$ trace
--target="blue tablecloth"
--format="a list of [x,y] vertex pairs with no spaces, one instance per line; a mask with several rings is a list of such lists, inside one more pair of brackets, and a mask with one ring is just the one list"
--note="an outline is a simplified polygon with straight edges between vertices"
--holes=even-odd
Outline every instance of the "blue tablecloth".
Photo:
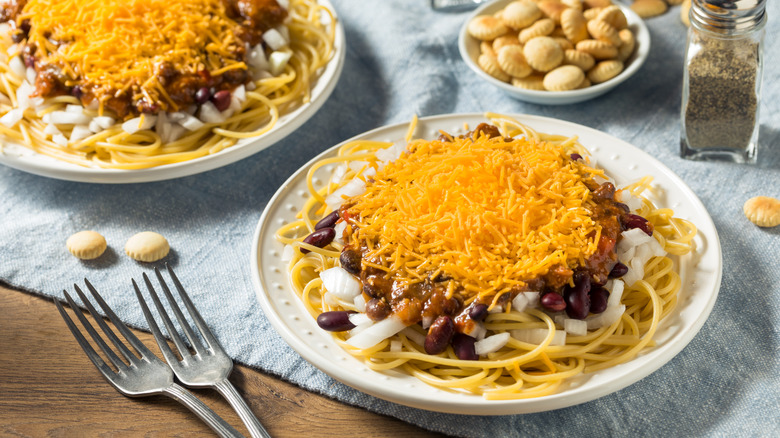
[[[238,163],[198,175],[162,182],[125,185],[103,185],[57,181],[0,166],[0,280],[26,291],[56,297],[86,276],[100,289],[123,320],[137,327],[146,327],[128,280],[150,270],[122,254],[125,240],[137,231],[156,230],[169,239],[178,276],[198,285],[188,290],[233,359],[276,375],[311,390],[436,431],[463,436],[702,436],[779,436],[780,427],[780,227],[762,230],[746,220],[741,210],[745,200],[758,194],[780,198],[780,4],[769,0],[758,165],[692,162],[678,158],[679,116],[685,34],[677,6],[662,16],[647,20],[653,42],[648,61],[636,75],[611,92],[595,100],[568,106],[543,106],[515,101],[481,80],[460,60],[456,36],[467,14],[432,12],[427,1],[366,2],[358,0],[335,0],[335,5],[346,31],[347,51],[343,74],[331,98],[314,117],[283,141]],[[677,357],[650,376],[629,387],[586,404],[539,414],[485,417],[433,413],[386,402],[337,383],[298,356],[274,331],[258,306],[250,280],[249,256],[254,228],[267,201],[284,180],[317,153],[360,132],[420,115],[482,111],[537,114],[583,124],[619,137],[652,154],[683,178],[706,205],[720,234],[724,263],[723,285],[713,311],[703,329]],[[66,252],[65,239],[84,228],[100,231],[108,240],[109,252],[95,262],[81,262]]]

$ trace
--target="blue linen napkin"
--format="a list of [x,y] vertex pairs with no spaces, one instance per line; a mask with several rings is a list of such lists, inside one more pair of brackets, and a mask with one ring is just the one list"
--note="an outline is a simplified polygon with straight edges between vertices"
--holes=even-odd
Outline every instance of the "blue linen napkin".
[[[124,321],[136,327],[147,327],[128,280],[150,272],[149,266],[132,261],[122,253],[125,240],[138,231],[153,230],[165,235],[172,244],[171,261],[207,322],[235,360],[273,374],[315,392],[436,431],[458,436],[780,436],[780,228],[761,229],[748,222],[741,212],[744,201],[758,194],[780,198],[780,27],[778,2],[769,2],[758,166],[693,162],[678,157],[680,96],[686,28],[680,23],[678,7],[647,21],[653,41],[648,61],[636,75],[611,92],[595,100],[568,106],[543,106],[514,101],[477,77],[459,58],[456,36],[467,14],[434,13],[426,1],[365,2],[358,0],[335,0],[335,6],[347,33],[347,55],[343,74],[331,98],[313,118],[283,141],[238,163],[198,175],[164,182],[123,185],[85,184],[48,179],[0,166],[0,281],[32,293],[61,298],[64,290],[88,277]],[[649,152],[682,177],[706,205],[720,234],[724,263],[723,284],[713,312],[699,334],[676,358],[648,377],[620,391],[585,404],[544,413],[487,417],[433,413],[380,400],[338,383],[298,356],[274,331],[260,309],[251,285],[249,258],[254,228],[267,201],[288,176],[319,152],[350,137],[379,126],[406,121],[415,115],[483,111],[535,114],[567,120],[602,130]],[[110,244],[106,255],[93,262],[78,261],[65,250],[66,237],[85,228],[101,232]]]

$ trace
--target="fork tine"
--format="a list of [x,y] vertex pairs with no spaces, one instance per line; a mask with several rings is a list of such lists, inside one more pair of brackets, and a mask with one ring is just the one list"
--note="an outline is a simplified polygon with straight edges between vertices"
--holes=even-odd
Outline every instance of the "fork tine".
[[189,297],[170,265],[166,262],[166,267],[176,288],[195,324],[203,337],[212,349],[223,351],[222,347],[218,340],[215,338]]
[[[88,311],[94,316],[97,323],[103,331],[109,338],[111,341],[126,359],[129,363],[136,363],[138,359],[118,338],[109,326],[102,319],[80,288],[74,284],[74,287],[83,304],[87,307]],[[90,285],[87,281],[88,286]]]
[[166,311],[162,305],[158,295],[150,281],[148,276],[144,273],[142,276],[149,291],[156,308],[162,319],[169,335],[178,349],[183,361],[186,362],[186,358],[190,355],[187,354],[188,350],[182,339],[179,335]]
[[145,300],[135,280],[131,279],[135,292],[143,313],[147,321],[159,347],[166,360],[169,364],[177,362],[178,358],[174,354],[163,335],[158,325],[153,317]]
[[141,359],[146,360],[152,360],[157,358],[127,327],[117,316],[87,279],[85,277],[85,283],[93,296],[109,318],[123,336],[141,355]]
[[[77,327],[69,315],[67,314],[59,300],[54,300],[56,307],[79,344],[85,352],[88,357],[107,379],[109,376],[114,374],[114,371],[107,366],[103,360],[86,340]],[[68,299],[67,291],[63,291]],[[73,301],[69,299],[69,303],[70,305]],[[72,309],[76,309],[76,307],[71,307]]]
[[[67,291],[63,291],[66,299],[83,326],[104,353],[107,356],[117,369],[122,370],[127,369],[128,366],[115,354],[85,317],[82,312],[77,310],[78,308],[73,300]],[[101,317],[91,308],[90,312],[97,321]],[[79,294],[82,299],[87,303],[83,294]],[[105,365],[105,363],[101,358],[101,362]],[[81,348],[85,348],[83,344]]]
[[180,308],[174,299],[166,283],[159,270],[160,269],[155,268],[155,273],[162,287],[164,293],[178,321],[182,327],[190,343],[198,354],[203,354],[205,348],[198,338],[195,335],[190,325],[184,316]]

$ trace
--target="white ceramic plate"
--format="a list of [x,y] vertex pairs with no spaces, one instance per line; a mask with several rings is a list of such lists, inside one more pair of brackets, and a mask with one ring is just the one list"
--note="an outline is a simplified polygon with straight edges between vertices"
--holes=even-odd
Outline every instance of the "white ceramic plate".
[[[534,399],[507,401],[486,401],[481,396],[449,393],[427,385],[413,377],[396,371],[384,372],[373,371],[336,345],[329,333],[320,329],[289,285],[285,263],[280,261],[283,246],[274,239],[276,228],[293,220],[307,198],[306,172],[316,160],[335,155],[340,144],[324,152],[303,167],[285,182],[266,206],[255,231],[251,258],[252,280],[263,311],[274,327],[290,346],[309,362],[334,378],[357,389],[386,400],[422,409],[460,414],[497,415],[537,412],[561,408],[589,401],[621,389],[648,375],[670,360],[689,343],[705,322],[715,302],[720,285],[722,270],[722,258],[718,236],[714,225],[703,204],[679,177],[657,160],[632,145],[594,129],[568,122],[535,116],[517,115],[517,119],[542,132],[577,136],[621,187],[643,175],[652,175],[663,196],[655,201],[660,205],[673,208],[677,216],[691,220],[698,228],[697,253],[677,259],[683,284],[677,308],[661,325],[656,333],[657,347],[645,351],[632,361],[601,371],[574,378],[556,394]],[[486,119],[480,114],[454,114],[420,119],[415,137],[436,138],[440,129],[453,133],[462,133],[464,122],[473,127]],[[368,139],[382,141],[402,141],[409,125],[399,124],[373,130],[352,139]],[[333,165],[323,167],[315,176],[315,184],[323,184],[333,169]]]
[[644,63],[648,56],[650,48],[650,34],[643,20],[627,6],[619,5],[626,16],[629,26],[636,38],[636,48],[631,57],[627,60],[625,69],[617,76],[603,83],[594,85],[583,89],[557,92],[522,89],[494,78],[482,70],[477,63],[480,52],[479,41],[468,34],[467,27],[470,20],[479,15],[491,15],[503,8],[513,0],[500,0],[486,4],[475,11],[465,21],[459,35],[459,51],[464,61],[477,75],[505,92],[512,97],[520,100],[538,104],[553,105],[573,104],[591,99],[606,93],[633,75]]
[[[136,170],[106,169],[95,167],[85,167],[57,160],[51,157],[38,154],[27,148],[9,143],[4,145],[0,155],[0,164],[38,175],[65,180],[93,183],[135,183],[157,181],[187,176],[218,168],[238,161],[258,152],[274,144],[293,132],[316,113],[333,91],[341,74],[346,53],[343,23],[337,19],[333,58],[327,65],[311,91],[311,98],[309,102],[282,116],[270,131],[258,137],[240,140],[233,146],[214,154],[183,162]],[[322,4],[335,13],[335,7],[327,0],[319,0]]]

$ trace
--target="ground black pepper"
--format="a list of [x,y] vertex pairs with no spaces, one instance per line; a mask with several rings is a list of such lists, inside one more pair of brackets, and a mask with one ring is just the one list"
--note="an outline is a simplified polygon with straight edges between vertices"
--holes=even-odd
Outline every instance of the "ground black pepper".
[[756,83],[759,64],[759,46],[755,41],[740,39],[701,39],[699,52],[692,56],[688,64],[688,99],[683,118],[688,147],[696,149],[703,148],[746,149],[751,141],[756,123],[757,105]]

